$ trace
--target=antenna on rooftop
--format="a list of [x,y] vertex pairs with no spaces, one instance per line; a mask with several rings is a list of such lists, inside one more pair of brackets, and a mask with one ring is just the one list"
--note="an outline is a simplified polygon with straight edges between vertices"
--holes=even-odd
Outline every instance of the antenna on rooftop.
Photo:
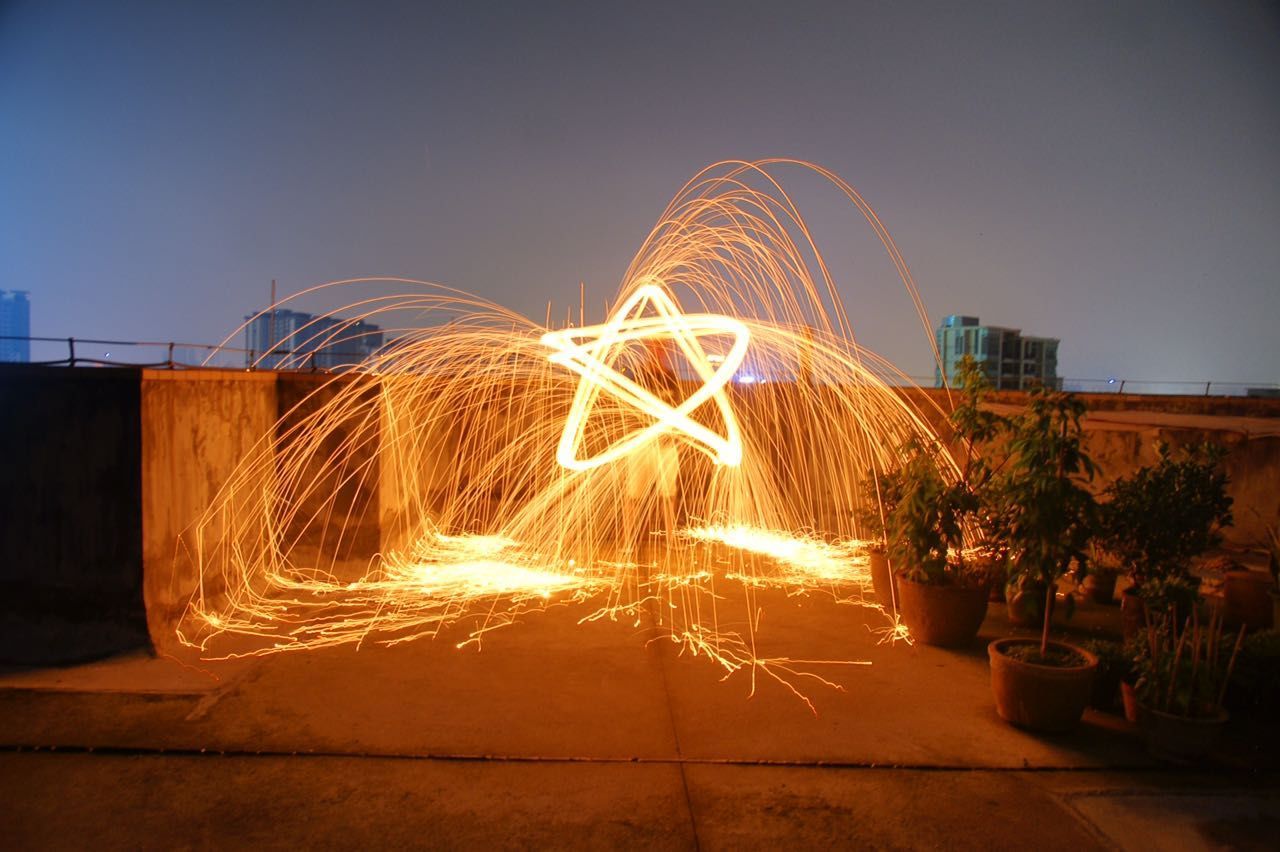
[[278,341],[276,337],[276,279],[271,279],[269,308],[270,312],[269,321],[269,333],[268,338],[269,344],[273,352],[278,348]]

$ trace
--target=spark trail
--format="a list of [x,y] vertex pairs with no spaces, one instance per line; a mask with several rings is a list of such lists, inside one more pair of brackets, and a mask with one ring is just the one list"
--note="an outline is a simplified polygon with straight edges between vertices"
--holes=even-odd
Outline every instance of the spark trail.
[[[790,687],[836,661],[799,661],[767,654],[758,625],[759,589],[830,594],[839,601],[862,606],[869,578],[857,517],[866,493],[862,481],[899,466],[898,449],[908,437],[938,443],[927,412],[893,387],[911,383],[883,359],[859,346],[834,282],[805,222],[775,174],[802,168],[827,178],[862,213],[891,258],[931,342],[930,326],[902,255],[868,204],[842,179],[810,163],[770,160],[720,163],[701,172],[677,194],[627,269],[610,313],[598,327],[554,329],[450,288],[397,278],[397,295],[366,298],[339,310],[347,324],[297,333],[281,347],[298,351],[341,343],[358,321],[376,321],[389,331],[389,343],[357,367],[322,384],[261,439],[183,540],[179,560],[197,582],[178,635],[208,658],[366,642],[390,644],[447,634],[461,647],[546,606],[580,606],[581,622],[649,616],[682,651],[712,660],[724,673],[771,677]],[[718,623],[728,599],[752,612],[744,627]],[[734,375],[767,377],[767,383],[733,382]],[[903,630],[886,619],[885,636],[899,638]],[[316,289],[359,288],[362,279]],[[944,474],[954,476],[954,464],[943,450]]]

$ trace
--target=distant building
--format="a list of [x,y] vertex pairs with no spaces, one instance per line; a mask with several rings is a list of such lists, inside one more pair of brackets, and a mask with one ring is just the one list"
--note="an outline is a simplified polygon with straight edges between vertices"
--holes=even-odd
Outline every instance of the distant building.
[[384,345],[384,334],[378,326],[362,321],[354,322],[331,316],[319,316],[292,310],[279,309],[246,318],[245,336],[246,364],[254,364],[263,369],[310,369],[330,369],[357,364]]
[[30,340],[13,338],[30,338],[30,306],[28,298],[28,291],[0,291],[0,362],[20,362],[25,363],[30,361]]
[[994,388],[1020,390],[1042,383],[1057,388],[1062,384],[1057,374],[1058,339],[1024,336],[1019,329],[981,325],[977,317],[950,315],[943,320],[936,333],[936,341],[943,366],[935,370],[936,386],[943,386],[943,369],[948,383],[954,381],[958,364],[965,355],[971,355],[983,369]]

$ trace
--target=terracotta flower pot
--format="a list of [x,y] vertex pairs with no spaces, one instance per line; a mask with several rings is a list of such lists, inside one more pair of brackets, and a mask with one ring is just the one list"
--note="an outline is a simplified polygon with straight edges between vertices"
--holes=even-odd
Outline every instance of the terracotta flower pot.
[[1273,589],[1270,575],[1259,571],[1235,570],[1225,572],[1223,585],[1224,619],[1228,624],[1244,624],[1251,630],[1271,628],[1273,621],[1273,605],[1268,593]]
[[1125,717],[1128,722],[1136,724],[1140,721],[1140,717],[1141,711],[1134,684],[1122,679],[1120,685],[1120,691]]
[[1085,660],[1085,664],[1067,667],[1048,666],[1022,661],[1006,655],[1006,649],[1016,645],[1039,645],[1039,640],[1007,638],[994,641],[988,647],[993,689],[998,715],[1017,726],[1040,732],[1054,733],[1069,731],[1078,724],[1089,701],[1094,675],[1098,662],[1096,656],[1082,649],[1061,643],[1050,643],[1051,647],[1077,653]]
[[893,580],[889,560],[884,553],[870,552],[869,559],[873,590],[877,600],[891,616],[895,613],[894,602],[895,596],[891,591],[891,582],[897,583]]
[[1087,574],[1082,584],[1082,588],[1090,601],[1101,604],[1110,604],[1114,602],[1118,574],[1114,571],[1101,571]]
[[953,647],[969,644],[973,641],[985,617],[988,600],[988,590],[985,585],[974,587],[917,583],[899,575],[897,582],[900,615],[915,640],[929,645]]
[[1154,756],[1177,763],[1191,762],[1203,757],[1213,749],[1229,719],[1226,709],[1220,709],[1215,717],[1207,718],[1197,718],[1175,715],[1141,705],[1140,718],[1145,735],[1148,751]]
[[[1006,589],[1007,612],[1009,620],[1013,625],[1023,627],[1040,627],[1043,623],[1043,614],[1046,596],[1046,586],[1041,583],[1033,582],[1024,584],[1010,583]],[[1056,603],[1056,596],[1050,604],[1051,615]]]
[[1143,633],[1146,622],[1146,604],[1135,588],[1131,586],[1125,590],[1121,597],[1122,633],[1123,638],[1126,642]]

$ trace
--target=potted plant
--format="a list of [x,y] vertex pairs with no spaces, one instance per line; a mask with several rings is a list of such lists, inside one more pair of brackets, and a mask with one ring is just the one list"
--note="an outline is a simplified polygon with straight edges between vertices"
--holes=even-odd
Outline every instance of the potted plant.
[[1018,627],[1039,627],[1045,619],[1047,605],[1050,620],[1056,610],[1057,601],[1055,595],[1047,594],[1049,590],[1045,582],[1037,573],[1017,570],[1016,566],[1012,566],[1007,574],[1004,593],[1008,618],[1011,624]]
[[1083,448],[1083,403],[1071,395],[1042,387],[1031,392],[1026,410],[1013,421],[1010,445],[1011,464],[1001,489],[1010,511],[1006,534],[1013,557],[1012,571],[1045,587],[1040,640],[1009,638],[997,640],[988,645],[993,691],[999,715],[1011,723],[1037,731],[1056,732],[1069,730],[1079,722],[1090,696],[1097,657],[1083,648],[1049,640],[1051,605],[1058,579],[1075,565],[1084,565],[1096,521],[1097,504],[1085,485],[1095,472],[1093,463]]
[[878,602],[891,616],[896,615],[896,588],[888,557],[888,547],[885,520],[897,506],[901,498],[903,479],[901,470],[876,471],[871,469],[864,477],[861,484],[861,504],[856,513],[864,549],[867,554],[873,591]]
[[937,454],[917,445],[903,469],[905,481],[902,500],[889,519],[890,557],[895,568],[899,613],[914,639],[926,644],[950,647],[967,644],[974,639],[987,611],[989,574],[979,562],[964,558],[964,520],[971,514],[972,496],[957,483],[947,483],[939,471]]
[[965,545],[986,540],[981,523],[992,504],[989,496],[995,470],[980,453],[980,446],[997,437],[1004,419],[980,405],[989,388],[984,372],[968,356],[959,365],[958,384],[963,396],[949,418],[955,439],[962,445],[961,462],[955,466],[939,445],[926,445],[914,440],[906,446],[897,504],[887,520],[890,554],[896,573],[900,616],[915,639],[926,644],[950,647],[971,643],[985,617],[991,572],[988,563]]
[[1114,481],[1105,489],[1101,512],[1101,541],[1106,550],[1117,558],[1133,583],[1121,598],[1125,638],[1140,634],[1145,622],[1144,609],[1149,605],[1161,611],[1171,604],[1185,617],[1198,600],[1198,580],[1190,571],[1191,560],[1221,542],[1221,529],[1232,524],[1231,499],[1226,493],[1228,479],[1220,463],[1226,451],[1211,445],[1193,445],[1175,456],[1163,442],[1159,445],[1157,464],[1142,466],[1129,476]]
[[1095,545],[1091,549],[1091,557],[1080,590],[1084,597],[1094,603],[1108,605],[1115,602],[1115,592],[1118,579],[1123,571],[1117,560],[1110,554]]
[[1177,762],[1189,761],[1202,756],[1211,750],[1229,717],[1224,707],[1224,698],[1246,633],[1242,625],[1232,642],[1224,637],[1220,612],[1214,612],[1207,625],[1202,625],[1194,609],[1179,630],[1172,606],[1165,614],[1156,614],[1148,620],[1145,642],[1140,642],[1135,664],[1137,675],[1136,692],[1140,709],[1140,723],[1146,735],[1148,749],[1153,755]]
[[962,394],[949,419],[952,430],[952,441],[961,458],[960,477],[963,489],[971,495],[969,526],[974,540],[967,556],[978,563],[978,570],[987,574],[991,601],[1003,601],[1009,563],[1008,545],[1002,534],[1007,525],[1005,516],[1009,506],[1000,497],[998,477],[1008,460],[1007,443],[1010,420],[984,404],[991,390],[990,382],[983,369],[971,355],[965,355],[956,367],[957,386]]
[[895,616],[897,611],[896,596],[896,585],[889,561],[887,544],[882,540],[871,540],[865,545],[874,596],[883,609],[891,616]]

